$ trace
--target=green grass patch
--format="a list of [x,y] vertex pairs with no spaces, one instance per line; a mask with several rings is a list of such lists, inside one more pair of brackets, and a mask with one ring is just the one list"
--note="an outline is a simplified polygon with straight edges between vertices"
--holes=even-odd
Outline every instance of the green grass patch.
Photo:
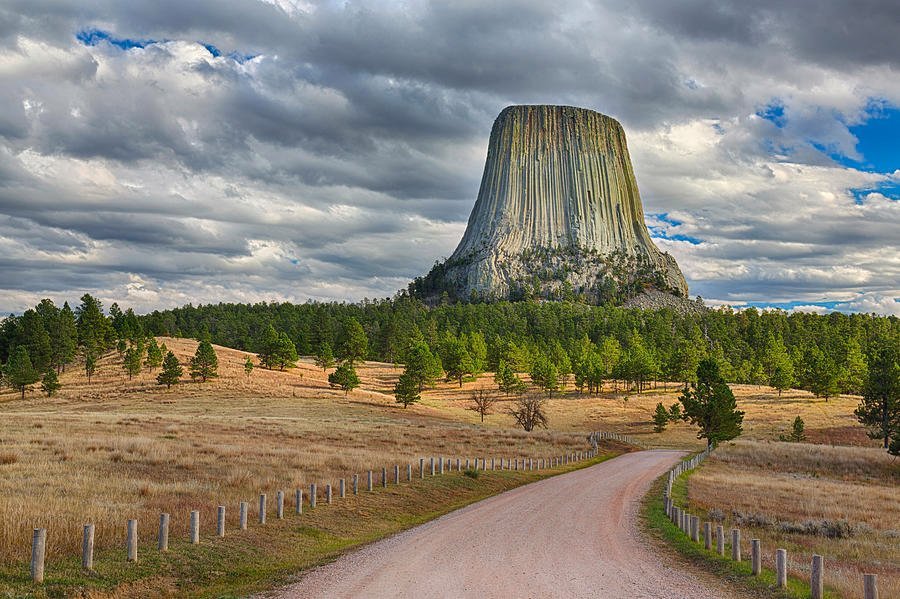
[[[45,568],[45,583],[40,585],[31,584],[28,563],[0,564],[0,597],[39,598],[83,596],[100,597],[239,597],[285,584],[305,569],[333,560],[345,552],[428,521],[472,503],[537,480],[597,464],[619,454],[611,453],[580,463],[543,471],[483,471],[475,478],[456,472],[411,481],[337,499],[329,506],[321,500],[314,510],[305,505],[303,515],[294,514],[293,505],[285,505],[285,518],[278,521],[270,510],[265,526],[258,525],[255,513],[251,513],[248,531],[239,531],[235,525],[236,506],[230,507],[225,538],[213,537],[215,514],[201,514],[201,544],[191,546],[186,539],[170,538],[169,552],[159,553],[155,546],[156,522],[139,522],[139,559],[137,563],[125,563],[124,522],[122,548],[95,552],[94,560],[95,572],[87,573],[80,568],[80,557],[47,560]],[[188,514],[172,514],[173,519]]]
[[[776,587],[775,572],[764,567],[760,575],[752,575],[748,547],[749,539],[745,539],[741,563],[730,560],[731,551],[730,532],[726,530],[726,556],[721,556],[713,550],[707,551],[703,544],[702,527],[700,543],[696,543],[666,516],[662,494],[668,474],[655,481],[642,503],[641,516],[645,530],[653,537],[672,549],[692,565],[720,576],[737,589],[744,591],[752,597],[786,599],[808,599],[810,595],[809,581],[788,576],[787,587],[780,589]],[[693,470],[689,470],[673,482],[672,496],[678,506],[689,505],[687,501],[687,478]],[[826,588],[824,596],[828,599],[837,599],[839,595]]]

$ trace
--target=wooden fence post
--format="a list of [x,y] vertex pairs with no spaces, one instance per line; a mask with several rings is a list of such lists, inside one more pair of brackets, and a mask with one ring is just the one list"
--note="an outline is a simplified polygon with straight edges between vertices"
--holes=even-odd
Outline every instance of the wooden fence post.
[[725,544],[724,527],[721,525],[717,525],[716,530],[716,549],[717,553],[721,556],[725,556]]
[[190,512],[190,544],[199,544],[199,511],[194,510]]
[[225,537],[225,506],[221,505],[217,507],[217,537]]
[[456,468],[457,472],[461,472],[461,458],[456,458]]
[[761,554],[760,539],[751,539],[751,570],[753,575],[759,575],[761,571]]
[[695,542],[699,542],[700,524],[700,518],[697,516],[691,516],[691,539]]
[[33,532],[31,562],[30,568],[32,581],[35,583],[42,583],[44,579],[44,565],[46,545],[46,528],[34,528]]
[[779,588],[784,588],[787,584],[787,553],[785,549],[777,548],[775,558],[776,566],[776,586]]
[[495,458],[492,457],[491,460],[491,469],[492,471],[495,470]]
[[160,516],[158,534],[158,550],[165,553],[168,549],[168,542],[169,524],[170,516],[166,513],[162,513]]
[[339,481],[339,497],[341,498],[345,498],[345,480],[346,479],[342,478]]
[[444,474],[444,464],[445,464],[443,456],[442,455],[439,459],[440,462],[439,467],[439,474],[442,475]]
[[430,457],[430,468],[431,476],[435,476],[436,472],[436,468],[435,461],[434,457]]
[[352,486],[353,494],[356,495],[358,494],[358,490],[359,476],[358,474],[354,474],[352,478]]
[[326,484],[326,504],[332,504],[332,489],[331,484]]
[[82,568],[88,571],[94,570],[93,569],[94,530],[95,532],[94,524],[85,524],[83,528],[82,559]]
[[824,574],[824,561],[822,556],[814,554],[812,557],[810,586],[811,588],[811,599],[823,599],[823,590],[824,586],[823,582]]
[[395,464],[394,471],[394,480],[395,484],[399,485],[400,483],[400,468],[399,464]]
[[259,501],[258,520],[260,524],[265,524],[266,520],[266,502],[267,498],[266,494],[260,494]]
[[732,560],[736,562],[741,562],[741,548],[740,531],[737,527],[731,530],[732,536]]
[[284,518],[284,493],[281,489],[276,492],[276,518],[280,520]]
[[310,483],[309,500],[309,507],[314,510],[316,506],[317,494],[317,490],[316,483]]
[[295,491],[295,514],[302,514],[303,504],[303,493],[302,489],[298,488]]
[[381,476],[382,488],[386,488],[388,483],[387,476],[387,471],[386,467],[383,467],[382,470]]
[[137,560],[138,536],[137,531],[137,519],[129,519],[127,522],[126,539],[127,561],[132,562],[136,562]]
[[239,526],[240,530],[247,530],[248,524],[248,502],[240,502],[239,509]]
[[407,467],[407,482],[411,482],[412,478],[412,464],[408,462]]
[[369,492],[373,491],[373,471],[369,470],[367,474],[367,489]]
[[711,550],[712,546],[712,527],[711,523],[707,521],[708,522],[704,522],[704,547],[707,551]]
[[864,584],[864,599],[878,599],[878,595],[877,576],[874,574],[863,574]]
[[420,468],[420,478],[424,479],[424,462],[425,462],[424,458],[420,458],[419,462]]

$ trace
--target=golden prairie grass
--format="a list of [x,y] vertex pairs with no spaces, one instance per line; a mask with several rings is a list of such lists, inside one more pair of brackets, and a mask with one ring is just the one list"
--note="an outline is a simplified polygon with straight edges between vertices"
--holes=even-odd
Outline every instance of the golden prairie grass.
[[[371,363],[359,368],[364,388],[348,395],[328,388],[325,373],[306,362],[285,373],[255,369],[249,378],[244,375],[245,353],[218,347],[220,378],[203,384],[186,382],[169,390],[157,385],[149,372],[128,382],[115,353],[105,356],[91,384],[74,368],[61,376],[63,390],[51,400],[32,392],[24,402],[7,392],[0,404],[0,563],[27,561],[32,527],[48,528],[48,559],[78,553],[83,523],[95,523],[97,550],[121,544],[125,520],[137,517],[146,531],[162,512],[172,513],[172,535],[185,534],[190,509],[211,515],[219,504],[228,506],[229,526],[233,526],[238,503],[281,489],[290,497],[294,488],[307,488],[310,482],[337,484],[337,478],[397,464],[418,463],[419,456],[476,457],[546,456],[589,448],[583,433],[542,431],[530,434],[510,428],[486,428],[444,417],[434,407],[414,406],[404,410],[387,394],[395,368]],[[162,339],[185,364],[197,346],[195,340]]]
[[765,563],[773,568],[775,548],[784,548],[788,551],[790,573],[808,580],[811,555],[817,552],[825,557],[827,583],[846,597],[862,597],[862,572],[878,574],[880,591],[886,596],[900,596],[900,461],[877,448],[835,447],[800,443],[741,441],[723,444],[688,480],[688,498],[691,508],[723,517],[726,528],[740,527],[746,544],[751,537],[761,539]]

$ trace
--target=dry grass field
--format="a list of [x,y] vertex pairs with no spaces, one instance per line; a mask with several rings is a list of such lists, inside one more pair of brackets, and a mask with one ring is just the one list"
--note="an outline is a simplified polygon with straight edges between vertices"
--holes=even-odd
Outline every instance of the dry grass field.
[[790,557],[789,572],[808,580],[811,555],[817,553],[826,557],[826,583],[845,597],[862,597],[862,572],[878,574],[880,591],[885,597],[900,597],[900,461],[877,448],[835,447],[803,443],[761,442],[742,440],[722,445],[688,479],[687,492],[690,509],[723,518],[726,528],[741,527],[747,554],[750,538],[761,538],[766,567],[774,568],[774,548],[786,548]]
[[[368,363],[358,368],[363,387],[347,395],[328,386],[327,375],[307,358],[286,373],[256,368],[248,378],[242,369],[248,353],[217,347],[220,378],[202,384],[186,380],[169,390],[155,384],[155,373],[146,372],[128,381],[115,352],[104,357],[90,385],[76,367],[61,376],[62,391],[51,400],[32,390],[24,401],[7,389],[0,394],[0,562],[10,571],[26,571],[32,527],[49,529],[48,561],[78,554],[82,524],[95,522],[98,551],[121,547],[125,519],[154,523],[160,512],[173,513],[172,537],[186,536],[188,511],[196,509],[211,516],[219,504],[228,505],[229,528],[236,524],[236,505],[243,500],[252,502],[258,493],[326,483],[367,469],[419,461],[418,456],[543,456],[587,448],[584,431],[611,430],[631,435],[647,446],[703,447],[687,423],[672,424],[664,433],[653,433],[651,419],[657,401],[669,405],[677,401],[678,390],[671,386],[629,395],[607,389],[600,395],[581,395],[570,388],[555,395],[548,405],[550,428],[530,434],[515,428],[505,402],[499,402],[484,423],[468,408],[472,389],[495,388],[490,373],[464,384],[442,383],[424,393],[422,403],[404,409],[393,402],[392,387],[401,370],[390,364]],[[785,392],[783,397],[764,387],[734,386],[740,409],[746,410],[744,439],[769,442],[788,432],[794,416],[803,416],[811,442],[840,445],[872,446],[851,414],[858,398],[842,397],[825,401],[799,391]],[[820,478],[798,477],[821,485],[831,495],[843,494],[849,504],[856,492],[866,491],[873,506],[883,499],[897,517],[896,470],[881,465],[895,476],[882,484],[847,475],[829,479],[832,454],[819,447],[807,451],[824,457]],[[744,470],[754,493],[767,494],[761,467],[728,460],[711,460],[709,472]],[[162,338],[185,365],[198,344],[193,340]],[[876,547],[861,548],[853,539],[833,541],[865,561],[875,554]],[[790,503],[794,470],[787,469],[777,483],[782,503]],[[447,498],[472,500],[474,489],[448,489]],[[860,511],[845,518],[882,530]],[[879,451],[853,450],[876,461],[885,459]],[[886,531],[880,538],[896,547],[897,540]],[[792,512],[785,516],[800,521],[808,517]],[[694,484],[704,484],[703,467]],[[800,488],[794,501],[805,504]],[[142,529],[149,542],[151,523]]]
[[[325,483],[373,468],[418,462],[419,456],[543,456],[588,448],[584,434],[546,431],[529,434],[513,429],[487,429],[442,417],[434,408],[414,406],[405,410],[382,392],[391,390],[394,367],[370,363],[359,369],[364,388],[347,395],[329,388],[324,373],[307,362],[285,373],[256,368],[248,379],[242,370],[247,353],[218,347],[220,379],[201,384],[187,381],[169,390],[156,384],[154,374],[146,372],[129,382],[115,354],[106,355],[90,385],[81,372],[71,370],[60,377],[64,387],[52,400],[32,391],[23,402],[8,389],[0,398],[0,563],[24,562],[29,556],[31,528],[44,526],[53,532],[48,539],[48,559],[79,552],[82,524],[95,522],[98,548],[120,545],[124,520],[135,517],[149,524],[162,512],[184,514],[195,508],[211,515],[219,503],[235,506],[242,500],[252,500],[259,492],[302,487],[312,482]],[[161,338],[185,364],[196,347],[196,340]],[[173,518],[173,536],[186,532],[187,518]]]

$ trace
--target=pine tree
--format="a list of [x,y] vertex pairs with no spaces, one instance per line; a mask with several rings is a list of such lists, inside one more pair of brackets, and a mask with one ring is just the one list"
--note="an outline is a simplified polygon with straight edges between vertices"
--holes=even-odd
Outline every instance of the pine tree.
[[464,377],[471,374],[474,369],[471,357],[466,349],[465,344],[455,337],[448,336],[443,345],[442,358],[443,367],[447,374],[448,379],[456,379],[461,388]]
[[160,385],[165,384],[169,388],[174,384],[178,384],[183,373],[183,370],[177,358],[170,350],[165,357],[162,366],[162,370],[157,377],[157,381]]
[[423,390],[425,386],[429,386],[433,385],[443,372],[443,370],[440,358],[434,355],[425,340],[414,342],[412,346],[406,351],[406,371],[417,380],[419,391]]
[[154,368],[158,367],[162,365],[164,355],[163,352],[163,347],[159,345],[154,337],[150,337],[147,344],[147,353],[144,365],[148,367],[151,373],[153,372]]
[[23,346],[18,346],[10,356],[4,371],[7,383],[15,390],[21,392],[21,398],[25,399],[25,394],[31,384],[37,383],[41,376],[38,371],[34,369],[29,355],[27,349]]
[[128,375],[129,380],[131,380],[133,376],[139,374],[142,366],[143,350],[143,346],[135,344],[129,347],[125,350],[123,360],[123,368]]
[[368,355],[368,339],[364,330],[360,323],[355,318],[351,318],[346,321],[343,332],[344,336],[343,344],[341,348],[340,357],[343,361],[354,363],[367,359]]
[[275,356],[275,362],[282,371],[289,367],[294,368],[299,357],[294,343],[290,338],[287,333],[281,332],[278,337],[277,349]]
[[322,341],[319,347],[319,349],[315,357],[315,364],[322,369],[324,373],[327,369],[331,368],[335,365],[335,360],[331,346],[328,342]]
[[868,377],[867,366],[864,355],[858,341],[851,338],[847,343],[843,366],[840,370],[841,373],[839,378],[838,385],[843,392],[851,394],[861,394],[865,386],[866,381]]
[[720,373],[718,364],[713,359],[703,359],[697,367],[697,382],[685,387],[680,398],[683,408],[685,418],[700,429],[697,435],[698,439],[706,438],[709,446],[716,444],[721,441],[733,439],[741,434],[744,412],[737,410],[735,398],[731,390]]
[[669,421],[669,412],[661,402],[659,402],[656,407],[653,419],[654,423],[654,432],[660,433],[664,431]]
[[278,354],[280,346],[280,341],[279,334],[271,324],[265,330],[261,338],[257,343],[258,349],[258,358],[261,366],[267,369],[272,369],[278,361]]
[[858,421],[869,429],[867,434],[872,438],[881,440],[885,449],[891,449],[892,439],[900,436],[900,354],[895,343],[888,341],[880,341],[872,350],[869,357],[867,379],[860,404],[855,411]]
[[404,408],[420,400],[420,395],[418,382],[417,378],[405,370],[400,376],[394,388],[395,402],[402,404]]
[[42,320],[35,310],[26,310],[18,320],[15,345],[23,347],[27,350],[33,367],[39,372],[44,372],[52,363],[52,355],[51,340]]
[[63,306],[57,313],[52,327],[51,340],[51,352],[53,363],[58,372],[64,372],[67,364],[73,360],[77,346],[77,333],[75,316],[66,301]]
[[216,353],[213,347],[209,341],[205,340],[200,342],[194,356],[190,362],[190,374],[192,378],[200,378],[202,382],[206,382],[209,378],[217,378],[218,374],[217,370],[218,362]]
[[545,355],[538,355],[535,360],[530,372],[532,383],[547,393],[549,397],[552,397],[552,392],[559,388],[559,373],[556,366]]
[[328,375],[328,383],[333,387],[338,387],[345,391],[345,395],[359,386],[360,382],[352,362],[347,361],[339,365],[335,371]]
[[50,367],[43,377],[41,383],[41,389],[48,397],[52,397],[61,387],[57,374],[54,368]]
[[85,364],[85,374],[89,384],[90,383],[93,375],[95,374],[97,366],[97,356],[91,351],[85,350],[84,356]]
[[800,416],[798,415],[793,422],[792,427],[792,431],[790,435],[790,441],[795,442],[802,442],[806,440],[804,429],[804,422]]
[[472,361],[472,374],[476,376],[484,372],[487,368],[487,357],[488,351],[484,336],[481,332],[473,332],[468,337],[468,351]]
[[249,378],[254,368],[254,364],[251,357],[248,356],[244,364],[244,369],[245,375]]

